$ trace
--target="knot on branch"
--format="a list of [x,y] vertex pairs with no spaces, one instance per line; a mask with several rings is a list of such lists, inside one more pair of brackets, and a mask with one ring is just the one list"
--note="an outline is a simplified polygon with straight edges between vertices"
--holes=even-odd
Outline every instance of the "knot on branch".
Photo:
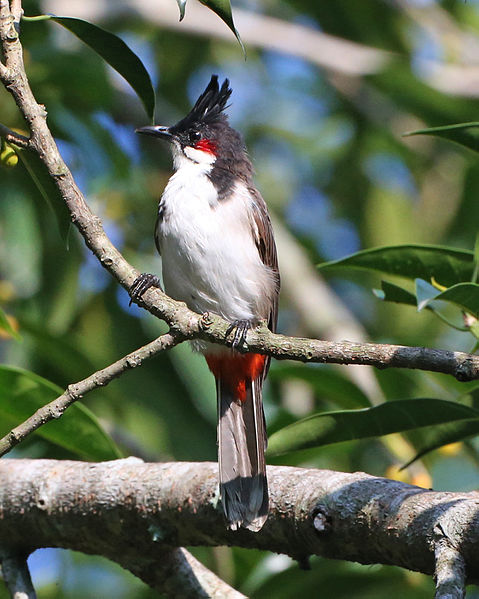
[[316,533],[321,536],[327,533],[331,530],[331,523],[326,513],[321,509],[319,508],[313,512],[313,526]]
[[455,376],[456,379],[461,382],[466,382],[477,378],[477,370],[472,359],[467,357],[459,362],[456,369]]
[[203,313],[199,321],[199,327],[201,331],[205,331],[212,326],[213,322],[213,320],[209,312],[204,312],[206,313]]

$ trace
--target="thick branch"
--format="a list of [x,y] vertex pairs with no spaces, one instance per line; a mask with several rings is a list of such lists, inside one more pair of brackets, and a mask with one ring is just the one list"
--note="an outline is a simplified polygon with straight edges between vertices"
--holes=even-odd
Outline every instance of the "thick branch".
[[221,508],[217,503],[217,465],[210,463],[181,463],[147,464],[131,459],[98,464],[47,460],[0,460],[0,538],[9,540],[14,550],[27,550],[47,546],[63,547],[106,556],[134,572],[154,588],[161,588],[161,579],[156,570],[164,558],[165,548],[200,545],[232,545],[281,552],[301,561],[312,554],[370,564],[375,563],[393,564],[428,574],[438,571],[438,526],[463,561],[468,580],[479,579],[479,553],[477,549],[479,534],[479,494],[436,492],[361,473],[353,474],[285,467],[268,467],[271,494],[269,518],[260,532],[230,531],[225,527]]
[[168,333],[160,337],[143,347],[130,353],[114,363],[79,382],[69,385],[65,392],[54,400],[38,409],[34,414],[0,439],[0,456],[5,454],[41,426],[54,419],[60,418],[68,407],[87,393],[96,388],[105,386],[123,373],[140,365],[146,360],[163,351],[169,350],[183,339]]

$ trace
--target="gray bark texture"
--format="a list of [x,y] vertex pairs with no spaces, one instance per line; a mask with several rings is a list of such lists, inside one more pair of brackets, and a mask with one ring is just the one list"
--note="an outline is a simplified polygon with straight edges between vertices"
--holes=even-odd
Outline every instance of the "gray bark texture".
[[479,579],[479,493],[437,492],[361,473],[346,473],[276,466],[268,467],[271,499],[269,518],[260,533],[227,530],[217,496],[217,463],[144,463],[135,457],[111,462],[91,463],[69,461],[0,459],[0,539],[14,552],[30,551],[40,547],[62,547],[105,556],[122,565],[156,588],[165,588],[164,578],[172,552],[183,546],[208,546],[231,545],[268,550],[289,555],[303,563],[313,554],[367,564],[378,563],[395,565],[444,578],[445,568],[456,572],[459,581],[464,571],[469,582]]

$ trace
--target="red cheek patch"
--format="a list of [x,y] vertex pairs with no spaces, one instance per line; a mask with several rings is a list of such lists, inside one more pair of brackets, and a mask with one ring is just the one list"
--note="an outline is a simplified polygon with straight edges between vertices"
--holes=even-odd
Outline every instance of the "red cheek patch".
[[216,144],[212,141],[208,139],[202,139],[196,143],[195,148],[195,149],[203,151],[211,154],[216,155],[216,151],[217,149]]

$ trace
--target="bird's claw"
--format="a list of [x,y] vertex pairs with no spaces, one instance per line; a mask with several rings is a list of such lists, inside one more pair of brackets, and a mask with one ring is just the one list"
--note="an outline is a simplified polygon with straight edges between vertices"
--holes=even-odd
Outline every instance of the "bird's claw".
[[133,301],[138,302],[140,301],[143,295],[148,289],[152,287],[156,287],[162,290],[160,279],[155,275],[148,273],[143,273],[137,277],[131,286],[129,291],[130,295],[130,301],[129,303],[130,307]]
[[228,337],[234,330],[234,334],[232,344],[232,348],[236,349],[245,343],[247,333],[253,326],[252,322],[247,320],[236,320],[231,323],[226,332],[226,337]]

